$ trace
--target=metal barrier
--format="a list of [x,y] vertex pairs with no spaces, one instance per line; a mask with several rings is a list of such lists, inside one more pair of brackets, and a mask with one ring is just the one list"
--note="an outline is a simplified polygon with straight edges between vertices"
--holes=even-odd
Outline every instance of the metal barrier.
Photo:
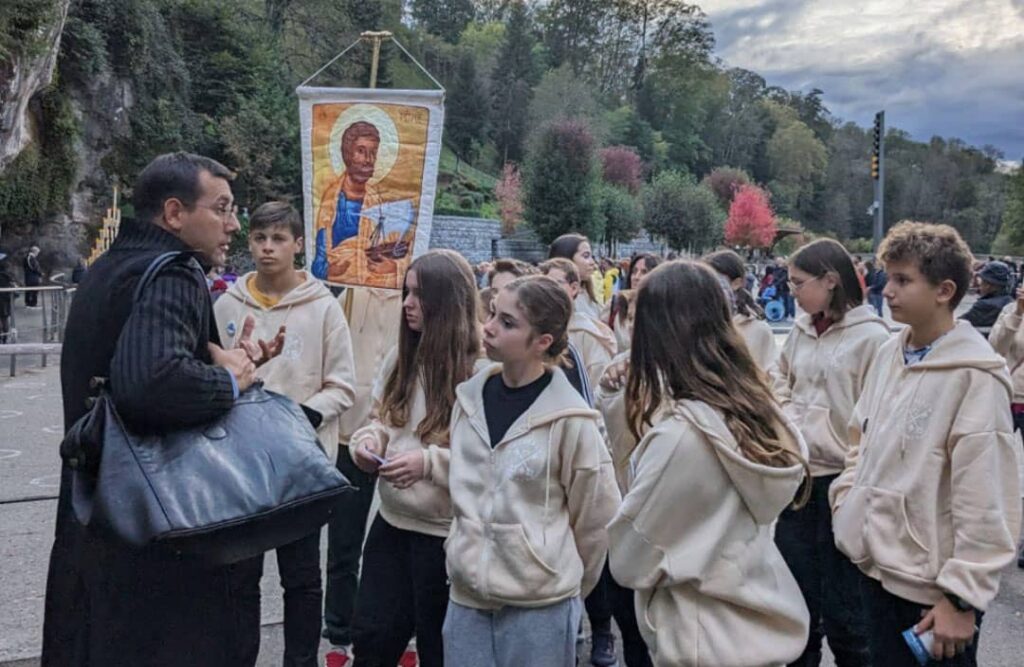
[[[12,306],[10,319],[5,323],[0,321],[0,356],[10,356],[10,376],[17,375],[17,357],[28,355],[40,355],[43,367],[47,365],[47,356],[51,354],[59,354],[71,300],[76,290],[75,286],[59,283],[32,287],[20,286],[16,287],[0,288],[0,294],[23,294],[34,292],[39,296],[37,309],[26,308],[20,314],[22,322],[19,322],[19,311]],[[41,320],[41,326],[26,318],[34,310],[38,310]]]

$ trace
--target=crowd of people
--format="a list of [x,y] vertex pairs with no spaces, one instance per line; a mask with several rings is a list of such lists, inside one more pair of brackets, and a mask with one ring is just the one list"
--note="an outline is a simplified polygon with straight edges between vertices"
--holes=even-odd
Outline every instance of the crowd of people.
[[[238,277],[213,304],[203,272],[224,264],[231,235],[238,229],[227,169],[207,158],[179,153],[158,157],[141,173],[133,194],[138,220],[125,222],[113,247],[87,272],[71,309],[62,366],[66,426],[82,416],[96,376],[109,377],[118,411],[133,430],[161,432],[214,419],[256,380],[323,416],[317,431],[326,453],[358,489],[343,497],[326,531],[327,568],[319,569],[320,531],[276,550],[284,598],[284,666],[314,667],[321,636],[329,640],[328,667],[559,667],[617,665],[616,621],[626,667],[819,665],[825,639],[840,666],[915,665],[921,649],[938,665],[975,665],[981,622],[999,587],[1000,571],[1015,558],[1022,510],[1015,431],[1024,416],[1024,295],[1002,305],[990,343],[953,313],[972,283],[972,254],[954,229],[909,221],[893,227],[878,250],[879,267],[862,268],[835,240],[815,240],[765,272],[791,317],[802,311],[780,350],[750,285],[755,279],[743,258],[727,249],[693,260],[638,254],[626,262],[596,261],[588,238],[572,233],[556,239],[539,267],[507,257],[475,268],[453,250],[431,250],[411,262],[401,291],[347,287],[338,297],[295,263],[304,246],[301,218],[288,203],[266,202],[251,217],[248,242],[256,270]],[[134,551],[82,528],[69,510],[71,487],[65,465],[47,593],[43,665],[254,665],[258,651],[261,557],[216,568],[150,547]],[[174,265],[133,306],[124,299],[152,258],[167,250],[186,250],[202,267]],[[902,331],[894,333],[870,296],[884,266],[881,294]],[[577,655],[584,614],[592,634],[589,657]],[[272,340],[283,333],[282,346],[239,345],[240,340]],[[380,508],[366,530],[376,492]]]

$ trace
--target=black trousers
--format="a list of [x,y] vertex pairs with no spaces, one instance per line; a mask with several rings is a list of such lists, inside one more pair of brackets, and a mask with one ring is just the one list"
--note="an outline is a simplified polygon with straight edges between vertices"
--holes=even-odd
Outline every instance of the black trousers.
[[597,586],[585,599],[586,610],[593,634],[611,633],[611,620],[613,616],[622,634],[623,654],[627,667],[651,667],[652,663],[647,646],[639,630],[635,613],[635,592],[618,584],[613,577],[606,562]]
[[285,645],[283,663],[284,667],[318,667],[318,654],[321,624],[322,592],[320,565],[320,529],[310,535],[276,550],[281,585],[284,591],[284,629]]
[[[305,537],[276,549],[281,586],[284,592],[284,634],[285,644],[282,665],[286,667],[318,667],[318,655],[321,619],[322,592],[319,557],[320,531],[318,530]],[[260,644],[260,581],[263,575],[264,557],[260,556],[244,563],[246,583],[239,597],[242,601],[238,609],[246,617],[242,625],[246,630],[245,638],[240,642],[240,652],[250,664],[255,664]]]
[[323,636],[335,645],[347,645],[352,643],[351,625],[359,581],[359,567],[368,516],[373,498],[375,476],[363,472],[353,464],[347,445],[340,445],[337,460],[337,467],[356,488],[356,492],[343,495],[336,512],[327,527],[328,547]]
[[379,516],[373,523],[363,551],[363,570],[358,592],[352,631],[355,662],[360,667],[395,667],[411,638],[416,635],[420,667],[443,667],[442,627],[447,609],[449,593],[445,563],[444,538],[398,529]]
[[[903,631],[917,624],[929,607],[900,598],[884,590],[880,583],[862,574],[864,599],[867,611],[870,648],[874,667],[920,667],[902,636]],[[929,667],[977,667],[977,650],[980,631],[976,631],[972,644],[962,653],[951,659],[928,662]],[[981,627],[983,614],[977,613],[976,626]]]
[[867,641],[867,628],[861,589],[864,575],[835,547],[831,511],[828,500],[828,488],[836,476],[814,477],[811,497],[807,505],[799,510],[786,509],[776,525],[775,541],[800,588],[810,613],[810,630],[808,643],[802,656],[792,664],[804,667],[816,667],[820,664],[822,639],[826,637],[837,667],[866,667],[872,664]]

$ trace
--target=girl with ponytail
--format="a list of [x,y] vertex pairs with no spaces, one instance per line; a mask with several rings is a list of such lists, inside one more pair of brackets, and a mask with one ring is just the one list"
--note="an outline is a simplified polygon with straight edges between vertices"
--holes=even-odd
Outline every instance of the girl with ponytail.
[[607,549],[606,526],[620,502],[608,453],[598,426],[599,414],[590,408],[557,365],[568,348],[568,327],[573,305],[565,290],[548,276],[521,277],[497,291],[483,334],[486,353],[496,363],[459,386],[451,421],[452,451],[449,479],[454,519],[445,547],[452,592],[444,627],[445,667],[574,667],[576,635],[582,612],[581,596],[586,596],[598,581]]

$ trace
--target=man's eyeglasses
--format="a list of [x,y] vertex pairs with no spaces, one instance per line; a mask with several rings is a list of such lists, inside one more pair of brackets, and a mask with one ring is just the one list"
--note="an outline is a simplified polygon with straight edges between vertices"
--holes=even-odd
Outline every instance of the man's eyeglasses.
[[199,206],[215,212],[225,223],[231,217],[237,218],[238,209],[238,205],[229,205],[221,204],[216,206],[198,205]]

